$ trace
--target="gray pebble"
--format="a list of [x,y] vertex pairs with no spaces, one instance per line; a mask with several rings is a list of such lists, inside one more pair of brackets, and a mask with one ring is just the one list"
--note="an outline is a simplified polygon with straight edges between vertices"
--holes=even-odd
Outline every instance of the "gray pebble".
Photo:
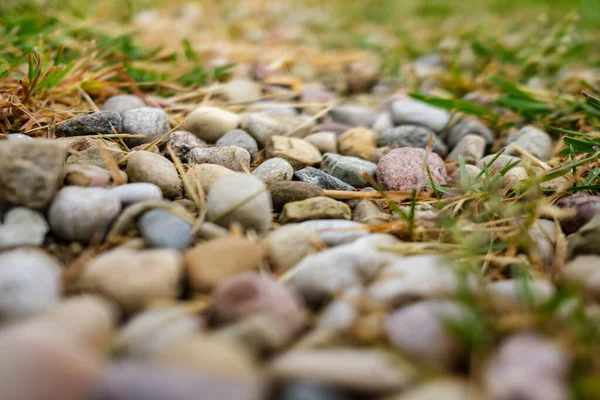
[[132,183],[141,182],[151,183],[161,188],[163,195],[167,198],[174,198],[180,195],[181,191],[181,182],[177,171],[174,165],[163,156],[147,151],[135,151],[127,163],[126,171]]
[[440,132],[446,127],[450,120],[450,114],[445,110],[411,98],[405,98],[392,101],[390,108],[392,119],[395,125],[399,125],[410,124],[423,126],[435,132]]
[[326,190],[346,190],[351,191],[356,190],[354,187],[342,181],[341,180],[313,167],[307,167],[295,172],[294,179],[304,182],[314,184]]
[[[403,125],[398,127],[392,128],[387,130],[382,133],[377,143],[378,147],[387,147],[392,148],[403,147],[426,148],[428,144],[430,137],[434,132],[427,128],[416,125]],[[443,141],[435,134],[433,136],[433,152],[444,155],[447,151],[447,147]]]
[[189,222],[170,212],[160,209],[157,209],[144,213],[138,222],[138,226],[147,246],[155,248],[171,248],[183,251],[189,246],[192,240],[192,226]]
[[271,158],[259,165],[251,174],[255,176],[263,181],[268,186],[272,183],[282,181],[288,181],[292,179],[294,172],[293,167],[285,160],[281,158]]
[[[193,134],[187,131],[175,131],[168,135],[168,139],[167,146],[170,146],[174,153],[180,158],[182,162],[187,162],[189,152],[195,148],[202,148],[207,147],[207,144],[202,140],[197,137]],[[166,149],[162,153],[166,155],[170,155]]]
[[310,133],[315,123],[309,120],[304,116],[274,115],[264,112],[254,113],[247,116],[243,123],[243,129],[255,138],[260,147],[265,147],[268,141],[271,136],[285,136],[290,132],[295,131],[293,136],[298,137],[305,137]]
[[336,122],[356,127],[371,127],[377,117],[376,111],[366,107],[358,105],[347,104],[334,107],[329,113],[330,117]]
[[107,100],[104,104],[102,108],[105,111],[113,111],[117,112],[121,114],[132,109],[141,108],[146,106],[145,102],[139,97],[134,95],[124,94],[122,95],[113,96]]
[[9,134],[4,137],[4,140],[12,141],[13,140],[35,140],[35,139],[27,135],[21,134]]
[[44,241],[45,236],[49,229],[48,225],[44,217],[41,213],[22,207],[16,207],[7,212],[4,218],[4,224],[0,226],[0,248],[5,248],[19,246],[40,246]]
[[475,135],[480,136],[485,139],[486,146],[491,146],[494,142],[494,136],[491,130],[478,119],[470,117],[465,117],[449,128],[447,136],[445,138],[448,145],[451,148],[455,147],[464,136],[469,135]]
[[125,133],[144,135],[144,138],[125,138],[126,145],[133,147],[146,143],[149,143],[159,138],[168,132],[171,128],[169,123],[167,114],[162,109],[147,107],[143,107],[127,111],[122,114],[123,122],[123,127],[122,131]]
[[491,174],[492,171],[499,171],[503,169],[510,164],[517,164],[512,168],[522,166],[520,158],[503,154],[497,157],[492,164],[492,160],[497,155],[491,154],[484,157],[478,162],[477,166],[483,170],[486,165]]
[[274,115],[287,115],[296,116],[299,114],[297,109],[292,107],[286,106],[282,106],[281,103],[274,101],[258,101],[249,107],[246,111],[249,112],[265,112]]
[[461,155],[463,157],[465,164],[477,164],[482,158],[484,154],[486,145],[485,139],[481,136],[469,134],[463,137],[457,144],[446,158],[447,161],[451,161],[458,162]]
[[241,147],[233,146],[227,146],[225,147],[197,148],[192,150],[188,156],[188,162],[194,164],[216,164],[234,171],[249,171],[251,157],[249,152]]
[[513,146],[517,145],[542,161],[548,161],[552,155],[552,139],[547,133],[533,126],[526,126],[519,130],[509,135],[506,141],[507,146],[505,154],[510,155],[520,155]]
[[344,182],[357,188],[363,188],[371,185],[363,175],[363,173],[367,173],[371,178],[375,179],[375,174],[377,167],[377,165],[371,162],[355,157],[347,156],[343,156],[336,154],[328,153],[323,156],[322,166],[326,169],[328,173]]
[[305,137],[304,139],[315,146],[321,153],[337,153],[337,135],[333,132],[318,132]]
[[93,113],[79,116],[70,119],[57,126],[56,131],[59,135],[66,136],[81,136],[86,135],[109,134],[118,133],[122,132],[123,122],[120,113],[113,111],[101,111]]
[[370,233],[368,229],[366,229],[366,225],[352,221],[342,220],[314,220],[310,221],[301,222],[301,225],[319,234],[319,236],[323,242],[330,246],[335,246],[352,242],[362,237],[368,236]]
[[394,127],[392,119],[391,114],[387,112],[383,112],[378,115],[376,119],[372,125],[372,130],[380,134],[381,134],[387,130]]
[[236,146],[242,148],[246,150],[250,153],[251,160],[254,160],[258,152],[258,145],[255,139],[245,131],[240,129],[235,129],[228,132],[223,136],[216,142],[216,146],[220,147],[229,146]]
[[109,190],[120,199],[124,206],[127,206],[138,202],[152,200],[163,200],[163,195],[161,189],[156,185],[152,183],[142,182],[137,183],[132,183],[115,187]]

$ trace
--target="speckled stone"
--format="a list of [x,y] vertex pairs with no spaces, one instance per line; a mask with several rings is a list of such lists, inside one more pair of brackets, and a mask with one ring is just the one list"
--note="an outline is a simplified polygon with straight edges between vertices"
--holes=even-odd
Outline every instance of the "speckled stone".
[[278,212],[283,209],[284,205],[290,202],[299,201],[309,198],[320,196],[324,196],[324,192],[323,189],[316,185],[307,182],[287,181],[274,182],[268,187],[271,194],[273,205],[273,209]]
[[368,181],[363,175],[364,172],[369,176],[374,179],[377,165],[371,162],[355,157],[337,155],[337,154],[328,153],[323,156],[323,160],[322,164],[329,174],[357,188],[361,188],[370,186]]
[[352,186],[322,171],[312,167],[307,167],[295,172],[294,179],[316,185],[326,190],[348,190],[352,191],[357,189]]
[[[202,148],[207,147],[207,143],[200,139],[193,134],[187,131],[173,131],[167,138],[167,146],[170,146],[176,155],[180,158],[182,162],[188,162],[188,153],[192,150],[196,148]],[[165,149],[163,152],[164,155],[170,157],[169,152]]]
[[[377,178],[378,184],[382,186],[384,190],[395,191],[403,191],[410,192],[416,187],[420,190],[431,190],[430,186],[427,182],[429,178],[425,171],[423,171],[423,164],[426,152],[424,149],[414,148],[399,148],[391,151],[380,160],[377,167]],[[428,155],[428,166],[433,180],[435,184],[446,184],[448,179],[446,169],[442,159],[437,155],[433,153]]]
[[268,186],[275,182],[284,181],[288,181],[292,179],[294,172],[293,167],[285,160],[281,158],[271,158],[259,165],[252,173],[252,174],[260,179]]
[[235,129],[228,132],[223,136],[216,142],[216,146],[220,147],[227,146],[236,146],[242,148],[246,150],[250,153],[251,160],[254,160],[258,152],[258,145],[255,139],[245,131],[240,129]]
[[242,148],[235,146],[227,146],[225,147],[197,148],[191,151],[188,156],[189,163],[196,164],[216,164],[234,171],[249,171],[251,157],[249,152]]
[[64,136],[78,136],[104,134],[121,133],[123,128],[121,115],[117,112],[113,111],[103,111],[79,116],[70,119],[57,126],[56,130],[57,134]]
[[418,125],[402,125],[387,130],[382,133],[377,143],[378,147],[386,147],[395,148],[402,147],[425,148],[427,147],[430,137],[433,133],[433,152],[443,155],[445,155],[447,151],[447,147],[443,141],[429,129]]
[[122,129],[124,133],[137,134],[143,135],[143,138],[125,138],[124,140],[129,147],[134,147],[142,144],[149,143],[159,138],[167,133],[171,129],[167,114],[162,109],[149,107],[143,107],[126,111],[122,115],[123,127]]

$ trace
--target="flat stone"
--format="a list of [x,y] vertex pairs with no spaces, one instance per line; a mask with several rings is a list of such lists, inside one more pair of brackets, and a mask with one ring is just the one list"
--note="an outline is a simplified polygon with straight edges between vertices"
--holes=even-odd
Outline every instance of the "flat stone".
[[143,201],[158,200],[162,200],[163,198],[162,190],[156,185],[152,183],[138,182],[140,183],[131,183],[114,187],[109,190],[118,197],[124,206],[126,206]]
[[178,197],[181,193],[181,182],[177,171],[174,165],[167,159],[161,155],[146,151],[136,151],[130,158],[127,163],[126,172],[129,177],[131,182],[135,183],[140,182],[151,183],[159,187],[166,198],[173,198]]
[[143,135],[143,138],[124,138],[125,143],[130,147],[134,147],[143,144],[152,142],[166,134],[171,129],[167,114],[162,109],[149,107],[143,107],[126,111],[122,114],[123,128],[123,132],[133,134]]
[[484,154],[486,145],[485,139],[481,136],[469,134],[464,136],[456,145],[445,160],[457,162],[459,161],[459,156],[462,156],[465,164],[477,164],[482,158]]
[[274,157],[278,157],[287,161],[295,168],[302,168],[320,163],[322,156],[318,149],[310,143],[302,139],[292,137],[278,136],[271,136],[266,147],[267,156],[271,158]]
[[127,94],[111,96],[104,104],[102,108],[103,111],[113,111],[117,112],[121,114],[132,109],[141,108],[146,106],[144,100],[137,96]]
[[390,108],[393,121],[395,125],[401,125],[410,124],[423,126],[435,132],[440,132],[447,126],[450,120],[450,114],[445,110],[411,98],[402,98],[392,102]]
[[[167,138],[167,144],[180,159],[183,163],[188,161],[188,155],[190,151],[196,148],[203,148],[207,147],[207,143],[200,139],[193,134],[187,131],[175,131],[169,134]],[[171,157],[168,151],[163,151],[163,155]]]
[[242,148],[234,146],[228,146],[226,147],[198,148],[192,150],[188,155],[188,162],[194,164],[216,164],[234,171],[249,171],[251,157],[249,152]]
[[301,225],[317,233],[323,242],[330,246],[336,246],[341,244],[348,243],[365,236],[369,235],[369,231],[366,229],[366,225],[352,221],[342,220],[313,220],[311,221],[306,221],[301,223]]
[[323,156],[322,165],[329,174],[356,188],[361,188],[370,186],[369,182],[362,174],[366,174],[375,180],[375,174],[377,169],[377,165],[371,162],[355,157],[337,155],[337,154],[328,153]]
[[287,224],[271,232],[264,242],[269,250],[269,261],[276,272],[284,272],[295,266],[305,257],[318,251],[319,238],[318,235],[309,229],[298,224]]
[[318,169],[312,167],[308,167],[299,170],[294,173],[294,179],[311,184],[316,185],[326,190],[345,190],[352,191],[356,190],[354,187]]
[[275,157],[267,160],[258,166],[251,174],[255,176],[263,181],[268,186],[276,182],[284,181],[288,181],[292,179],[294,172],[293,167],[284,159]]
[[4,222],[0,227],[0,248],[5,248],[21,246],[39,246],[43,244],[46,234],[49,230],[49,226],[44,217],[41,213],[22,207],[15,207],[7,212],[4,217]]
[[311,183],[292,181],[281,181],[272,183],[269,187],[269,191],[271,195],[274,211],[278,212],[282,210],[285,204],[296,201],[300,201],[309,198],[320,196],[324,196],[324,190],[318,186]]
[[445,155],[447,152],[447,147],[443,141],[431,130],[425,127],[417,125],[403,125],[391,128],[383,132],[378,139],[377,146],[395,148],[402,147],[427,148],[431,135],[433,135],[433,144],[432,151],[438,154]]
[[217,140],[215,145],[219,147],[228,146],[234,146],[242,148],[248,151],[253,161],[256,157],[258,152],[258,145],[255,139],[245,131],[240,129],[233,129]]
[[300,222],[309,220],[330,219],[351,219],[351,210],[345,203],[326,197],[314,197],[305,200],[287,203],[284,207],[279,219],[279,223]]
[[529,125],[509,135],[506,141],[506,150],[504,154],[511,155],[517,155],[519,154],[514,147],[515,144],[527,151],[542,161],[546,161],[549,160],[552,154],[552,138],[545,132],[533,126]]
[[195,165],[192,165],[190,169],[185,173],[187,178],[192,184],[199,183],[205,193],[209,192],[214,182],[223,175],[233,173],[234,171],[220,165],[214,164],[199,164]]
[[187,221],[168,211],[160,209],[157,209],[144,213],[138,221],[138,226],[147,246],[155,248],[169,248],[183,251],[189,246],[192,241],[192,225]]
[[[384,190],[393,191],[400,191],[411,192],[415,189],[429,191],[431,187],[427,182],[429,178],[428,174],[423,169],[423,165],[425,158],[426,150],[418,148],[399,148],[391,151],[381,159],[377,165],[377,182]],[[442,159],[436,153],[428,154],[427,163],[434,185],[446,184],[448,179],[445,165]]]
[[56,132],[62,136],[77,136],[105,134],[121,133],[123,128],[121,115],[115,111],[102,111],[94,113],[78,116],[65,121],[56,127]]
[[293,136],[302,138],[308,135],[314,126],[314,122],[309,122],[304,116],[275,115],[263,112],[258,113],[253,113],[248,116],[242,124],[245,131],[246,131],[255,138],[260,147],[265,147],[268,141],[271,136],[287,136],[290,132],[294,131]]
[[186,123],[186,129],[202,140],[209,143],[214,143],[228,132],[237,128],[241,121],[241,119],[239,115],[217,107],[201,106],[192,111],[188,116]]
[[319,132],[306,136],[304,139],[315,146],[322,154],[327,153],[337,153],[337,135],[333,132]]
[[389,215],[382,211],[380,207],[374,201],[368,200],[362,200],[354,207],[352,219],[353,221],[369,225],[376,225],[385,223],[389,221],[390,217]]
[[377,147],[378,134],[370,129],[364,128],[354,128],[349,130],[348,130],[341,134],[338,139],[338,146],[340,154],[362,158],[366,160],[370,160]]

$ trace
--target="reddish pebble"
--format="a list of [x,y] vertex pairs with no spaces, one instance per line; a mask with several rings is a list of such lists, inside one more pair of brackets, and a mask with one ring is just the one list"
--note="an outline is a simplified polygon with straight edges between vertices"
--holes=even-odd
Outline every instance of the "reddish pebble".
[[[392,150],[379,161],[376,172],[378,184],[386,191],[400,191],[411,192],[416,186],[420,190],[429,191],[432,187],[428,184],[429,178],[426,170],[424,170],[423,165],[426,153],[426,149],[405,147]],[[442,184],[446,184],[448,179],[447,172],[443,161],[436,153],[429,153],[427,162],[433,182],[437,185]]]

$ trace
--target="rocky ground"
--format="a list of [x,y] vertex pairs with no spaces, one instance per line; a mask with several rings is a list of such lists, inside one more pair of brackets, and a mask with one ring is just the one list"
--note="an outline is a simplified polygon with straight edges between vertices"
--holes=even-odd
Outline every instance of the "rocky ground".
[[[39,7],[6,14],[0,74],[0,386],[3,399],[122,400],[262,399],[303,400],[381,399],[386,400],[449,399],[531,400],[594,399],[600,391],[600,138],[600,75],[587,51],[593,43],[575,17],[537,22],[535,27],[490,36],[452,26],[420,35],[429,45],[419,52],[408,51],[399,32],[363,23],[354,31],[381,48],[349,42],[343,24],[322,9],[306,6],[301,13],[284,2],[278,10],[257,0],[226,15],[240,24],[225,31],[214,24],[216,9],[191,5],[137,12],[128,23],[94,25],[67,12],[41,17]],[[328,31],[319,25],[329,16]]]

